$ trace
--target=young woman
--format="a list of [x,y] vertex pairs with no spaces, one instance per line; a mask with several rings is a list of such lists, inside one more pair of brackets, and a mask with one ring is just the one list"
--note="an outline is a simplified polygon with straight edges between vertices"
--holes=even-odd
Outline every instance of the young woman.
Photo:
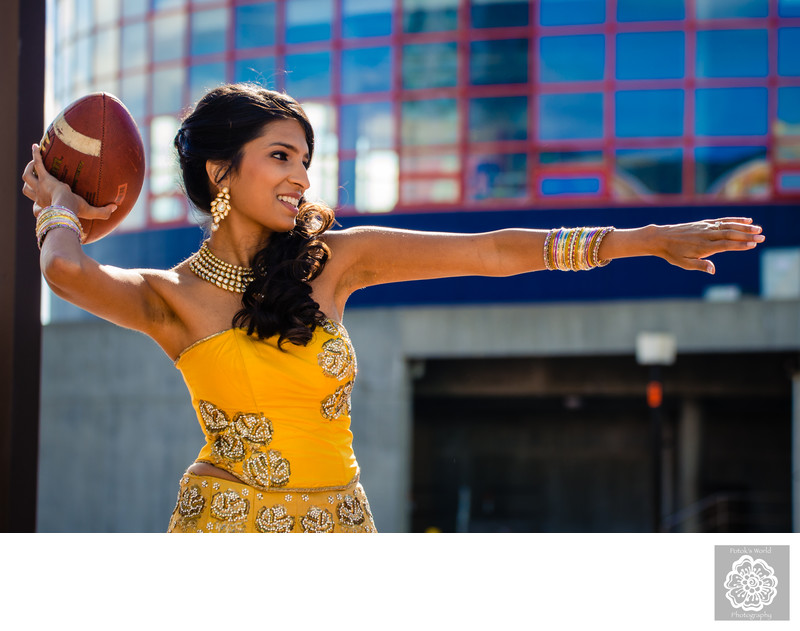
[[182,479],[177,503],[169,525],[169,531],[374,532],[373,519],[358,476],[350,431],[350,396],[356,372],[355,352],[341,323],[347,299],[357,289],[382,283],[466,275],[503,276],[547,269],[590,269],[616,258],[655,255],[685,269],[715,272],[707,257],[719,252],[751,249],[764,240],[760,228],[744,217],[624,230],[583,228],[546,231],[510,229],[480,234],[431,233],[366,227],[331,232],[333,210],[304,200],[314,145],[313,129],[299,104],[288,96],[248,84],[223,86],[208,93],[183,122],[175,140],[185,191],[194,206],[208,215],[212,231],[197,253],[171,270],[120,269],[99,264],[82,252],[79,218],[107,218],[115,207],[93,208],[45,171],[37,145],[23,175],[23,191],[34,203],[43,275],[55,294],[98,316],[151,336],[182,371],[207,442]]

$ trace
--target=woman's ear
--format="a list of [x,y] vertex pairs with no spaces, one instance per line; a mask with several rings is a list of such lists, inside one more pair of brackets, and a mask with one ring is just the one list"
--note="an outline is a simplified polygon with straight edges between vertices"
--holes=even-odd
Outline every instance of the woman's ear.
[[228,178],[228,173],[226,173],[226,165],[222,162],[207,160],[206,163],[206,170],[212,189],[216,191],[218,189],[226,185],[226,182]]

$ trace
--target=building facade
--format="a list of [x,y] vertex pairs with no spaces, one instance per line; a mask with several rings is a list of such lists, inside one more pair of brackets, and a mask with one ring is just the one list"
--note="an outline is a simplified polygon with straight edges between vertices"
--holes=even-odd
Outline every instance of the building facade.
[[[540,273],[505,279],[465,278],[371,288],[353,295],[345,320],[359,352],[360,371],[353,402],[355,445],[379,528],[386,530],[790,530],[797,507],[797,360],[800,330],[800,6],[797,0],[290,0],[51,0],[49,7],[49,118],[77,97],[98,89],[120,96],[140,125],[148,160],[144,189],[133,212],[114,234],[88,248],[103,263],[140,267],[172,266],[195,250],[204,236],[177,183],[172,140],[181,118],[205,91],[227,81],[254,81],[299,98],[318,134],[309,194],[336,207],[340,224],[474,232],[515,226],[535,228],[590,224],[624,227],[726,216],[752,216],[764,226],[768,242],[756,251],[718,257],[715,277],[678,270],[659,260],[621,261],[586,274]],[[156,348],[48,296],[43,393],[43,428],[39,524],[43,530],[160,530],[176,491],[175,480],[199,449],[201,436],[177,372]],[[677,339],[678,360],[665,370],[661,449],[653,448],[646,396],[648,373],[634,358],[638,332],[667,331]],[[59,448],[77,426],[84,427],[83,466]],[[115,470],[121,464],[146,470],[135,489]],[[69,479],[80,499],[59,496],[59,475]],[[88,400],[80,385],[88,374],[97,385]],[[136,455],[125,449],[133,435],[146,442]],[[91,510],[64,520],[76,500]],[[654,449],[662,455],[657,478],[652,473]]]

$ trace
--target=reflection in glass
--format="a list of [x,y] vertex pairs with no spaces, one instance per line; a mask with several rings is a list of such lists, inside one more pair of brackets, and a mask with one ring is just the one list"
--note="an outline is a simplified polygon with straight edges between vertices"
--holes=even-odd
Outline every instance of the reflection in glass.
[[695,0],[697,19],[742,18],[747,17],[752,18],[767,17],[769,10],[769,0]]
[[197,55],[210,54],[222,52],[226,49],[226,36],[228,25],[228,9],[211,9],[213,10],[196,11],[192,12],[191,55]]
[[423,145],[456,144],[458,137],[458,115],[456,99],[432,99],[423,101],[409,101],[402,103],[402,115],[401,126],[402,144],[407,145]]
[[586,139],[601,138],[603,134],[603,93],[578,93],[576,94],[542,94],[540,98],[539,119],[539,137],[543,140],[576,139]]
[[500,40],[475,41],[470,43],[470,84],[475,85],[482,85],[516,83],[526,83],[528,79],[528,39],[504,39]]
[[285,77],[287,93],[297,99],[325,96],[329,95],[331,90],[330,63],[330,53],[326,52],[311,53],[290,55],[286,55],[286,73]]
[[479,98],[471,99],[469,105],[469,138],[471,142],[486,142],[512,140],[523,140],[527,139],[528,115],[528,98],[524,96],[513,96],[511,97]]
[[540,21],[543,26],[575,25],[584,24],[599,24],[605,21],[605,12],[606,0],[540,0]]
[[153,72],[152,77],[153,86],[152,91],[152,111],[153,115],[167,114],[178,112],[184,106],[182,94],[185,73],[182,67],[175,67]]
[[526,197],[527,191],[527,154],[500,154],[498,155],[473,155],[469,157],[468,195],[470,200],[479,200]]
[[780,28],[778,31],[778,74],[784,76],[800,76],[800,28]]
[[143,15],[148,11],[149,0],[125,0],[122,3],[122,13],[123,17],[135,17]]
[[565,175],[563,176],[548,176],[541,179],[539,193],[545,197],[560,197],[591,196],[600,194],[602,184],[600,176],[586,175]]
[[344,191],[342,199],[344,204],[354,207],[357,211],[366,213],[387,212],[393,210],[397,203],[399,178],[397,154],[389,150],[368,150],[363,152],[359,151],[355,160],[343,160],[340,167],[340,184]]
[[616,78],[624,80],[683,78],[685,73],[685,33],[677,31],[666,31],[664,32],[620,33],[616,35]]
[[346,105],[341,107],[340,135],[342,150],[352,150],[365,145],[372,149],[386,149],[394,147],[394,125],[392,117],[392,106],[390,102],[370,102]]
[[621,149],[616,151],[616,169],[611,193],[615,199],[629,201],[640,199],[645,199],[653,194],[680,194],[682,190],[682,156],[683,152],[681,148],[648,148],[644,149]]
[[800,136],[800,87],[782,87],[777,90],[778,96],[778,115],[774,130],[777,136]]
[[402,202],[406,205],[413,205],[451,203],[458,202],[460,193],[460,186],[458,180],[450,178],[431,178],[415,180],[404,180],[402,187]]
[[274,57],[268,56],[264,57],[252,58],[237,60],[234,67],[234,82],[241,82],[248,81],[257,83],[269,89],[277,89],[278,83],[278,79]]
[[126,70],[144,66],[147,62],[147,25],[145,21],[125,25],[122,30],[122,68]]
[[721,136],[754,135],[766,134],[768,130],[767,119],[767,88],[754,87],[750,88],[724,88],[696,89],[695,94],[695,135]]
[[696,75],[701,78],[724,77],[765,77],[768,73],[767,29],[737,29],[727,30],[697,31],[697,40]]
[[418,89],[457,86],[458,55],[456,42],[446,42],[444,43],[418,44],[411,44],[403,46],[402,61],[403,89]]
[[778,0],[778,14],[782,17],[800,17],[800,0]]
[[621,22],[646,21],[677,20],[682,20],[685,16],[685,0],[648,0],[644,2],[641,0],[617,0],[617,19]]
[[263,2],[257,4],[237,6],[236,11],[235,41],[237,49],[265,46],[271,46],[275,44],[276,15],[276,6],[274,2]]
[[150,190],[155,195],[160,195],[178,190],[177,171],[173,141],[179,127],[179,120],[173,116],[157,116],[152,119],[150,127]]
[[147,180],[145,180],[139,195],[133,207],[128,215],[116,230],[123,232],[138,230],[145,228],[147,223],[147,209],[149,205]]
[[582,81],[602,80],[604,76],[605,58],[605,36],[601,34],[590,34],[549,37],[542,37],[540,41],[539,70],[541,82]]
[[392,22],[393,0],[343,0],[342,7],[343,22],[342,27],[342,33],[344,38],[374,37],[390,35],[392,31]]
[[387,91],[391,89],[392,72],[391,61],[391,49],[386,47],[370,48],[346,49],[342,51],[342,93],[347,94]]
[[644,90],[618,91],[615,95],[615,122],[616,136],[621,138],[651,136],[683,136],[684,102],[684,91],[680,88],[670,90]]
[[761,198],[769,195],[771,177],[766,161],[766,148],[757,146],[723,147],[695,147],[695,186],[698,193],[711,195],[725,199]]
[[602,164],[603,160],[603,155],[602,151],[547,151],[539,153],[539,162],[543,165],[568,164],[578,164],[576,163],[587,164],[591,163],[598,164]]
[[331,26],[333,14],[332,0],[287,0],[286,23],[286,43],[298,43],[329,40],[331,36]]
[[458,23],[457,17],[459,0],[403,0],[403,22],[405,32],[413,33],[456,30]]
[[461,159],[459,154],[448,152],[441,153],[437,152],[432,153],[414,154],[405,153],[402,158],[401,163],[403,173],[407,175],[421,175],[434,173],[439,174],[458,174],[461,168]]
[[177,59],[183,56],[183,45],[186,28],[186,17],[184,13],[156,17],[153,21],[153,62],[157,63]]
[[529,22],[529,0],[471,0],[471,23],[474,28],[488,28],[522,26],[527,26]]
[[224,62],[215,63],[190,66],[189,74],[190,103],[196,103],[205,94],[210,90],[224,83],[225,83],[225,66]]
[[302,103],[303,107],[310,121],[315,132],[315,146],[314,155],[308,173],[310,188],[305,194],[306,199],[312,200],[320,200],[331,206],[336,206],[338,202],[338,139],[336,133],[336,116],[335,108],[331,105],[316,103]]

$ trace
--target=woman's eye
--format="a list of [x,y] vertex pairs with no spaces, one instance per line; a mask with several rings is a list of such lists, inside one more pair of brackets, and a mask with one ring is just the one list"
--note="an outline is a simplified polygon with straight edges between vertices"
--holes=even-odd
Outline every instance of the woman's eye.
[[285,152],[273,152],[272,156],[278,159],[283,161],[288,160],[288,154]]

